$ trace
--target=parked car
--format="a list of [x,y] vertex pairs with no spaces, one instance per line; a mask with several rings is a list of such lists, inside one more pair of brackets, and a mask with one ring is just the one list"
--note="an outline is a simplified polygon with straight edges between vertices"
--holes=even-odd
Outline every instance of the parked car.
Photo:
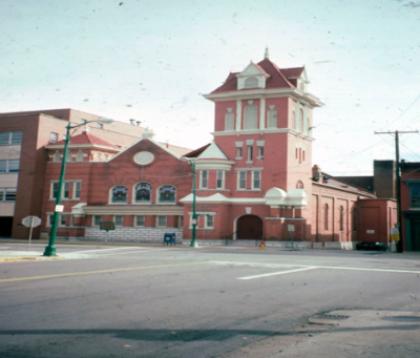
[[363,242],[358,242],[356,245],[356,249],[358,250],[362,250],[381,251],[386,251],[388,247],[386,243],[380,242],[375,242],[365,241],[361,241]]

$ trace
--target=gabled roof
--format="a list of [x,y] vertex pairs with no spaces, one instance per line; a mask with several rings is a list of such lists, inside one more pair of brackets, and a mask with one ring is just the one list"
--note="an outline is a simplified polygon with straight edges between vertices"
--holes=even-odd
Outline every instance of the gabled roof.
[[211,143],[209,143],[205,145],[187,153],[184,156],[187,158],[193,158],[197,157],[210,146]]
[[213,141],[198,157],[198,159],[218,159],[227,160],[226,156],[220,148]]
[[[304,67],[298,67],[281,69],[269,59],[265,57],[265,59],[261,61],[256,64],[251,64],[247,66],[247,68],[251,65],[253,65],[268,75],[266,82],[266,88],[270,89],[277,88],[294,88],[296,87],[291,80],[295,79],[301,76],[304,72]],[[241,74],[237,72],[231,72],[226,79],[223,84],[211,92],[211,94],[219,93],[224,92],[237,91],[237,76]]]

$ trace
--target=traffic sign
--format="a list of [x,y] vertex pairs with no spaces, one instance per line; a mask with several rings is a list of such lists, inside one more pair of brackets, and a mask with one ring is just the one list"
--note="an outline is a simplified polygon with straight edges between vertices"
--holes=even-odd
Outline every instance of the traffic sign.
[[22,223],[25,227],[30,228],[34,228],[40,225],[41,224],[41,220],[39,217],[35,216],[26,216],[26,217],[22,219]]

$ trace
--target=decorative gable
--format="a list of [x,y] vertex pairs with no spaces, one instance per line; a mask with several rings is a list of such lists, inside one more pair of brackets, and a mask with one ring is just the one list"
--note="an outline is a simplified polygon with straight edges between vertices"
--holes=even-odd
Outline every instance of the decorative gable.
[[226,156],[218,146],[213,141],[198,157],[198,159],[216,159],[227,160]]
[[244,70],[236,75],[237,79],[237,89],[239,90],[243,89],[262,88],[266,88],[266,80],[269,76],[260,66],[251,62]]

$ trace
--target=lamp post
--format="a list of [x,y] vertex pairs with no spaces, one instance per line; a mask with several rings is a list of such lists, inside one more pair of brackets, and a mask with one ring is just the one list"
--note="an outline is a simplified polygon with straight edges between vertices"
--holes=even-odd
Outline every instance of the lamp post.
[[192,180],[192,196],[193,194],[192,203],[192,236],[190,244],[190,247],[194,247],[195,248],[198,246],[196,240],[197,215],[196,208],[196,165],[195,160],[191,160]]
[[61,164],[60,174],[58,184],[58,188],[57,195],[55,199],[55,205],[52,220],[48,244],[45,248],[43,256],[56,256],[56,248],[55,244],[57,236],[57,232],[59,215],[63,210],[63,207],[61,203],[62,199],[62,194],[64,183],[65,170],[68,152],[68,147],[70,140],[70,130],[90,123],[110,123],[113,121],[110,119],[97,119],[99,120],[86,121],[86,120],[79,124],[73,125],[69,121],[66,127],[66,133],[64,143],[64,149]]

